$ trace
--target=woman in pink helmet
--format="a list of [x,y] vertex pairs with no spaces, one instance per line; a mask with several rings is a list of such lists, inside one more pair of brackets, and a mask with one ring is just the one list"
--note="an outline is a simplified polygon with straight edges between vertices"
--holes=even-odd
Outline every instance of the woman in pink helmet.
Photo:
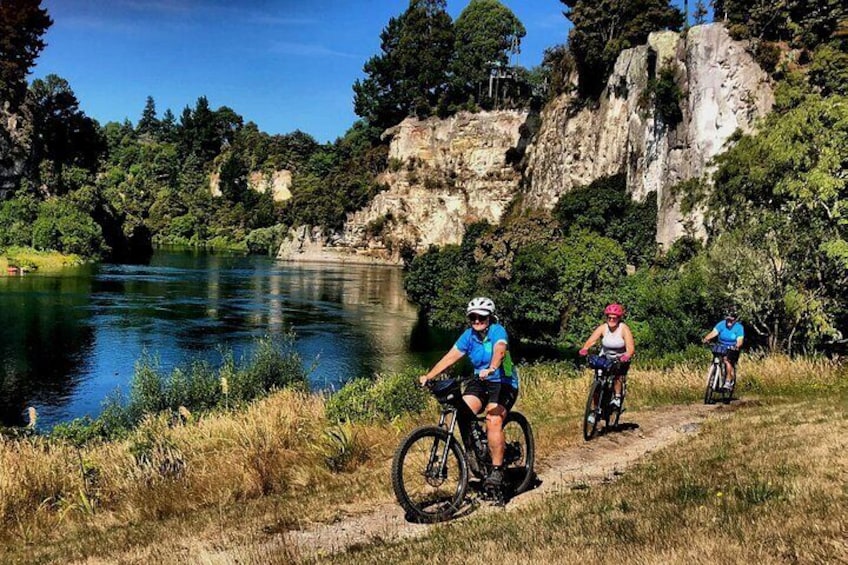
[[601,339],[601,346],[600,355],[620,363],[620,373],[614,377],[614,399],[610,402],[618,408],[621,404],[621,393],[622,389],[621,378],[625,377],[629,368],[629,363],[635,351],[634,341],[631,330],[622,320],[625,314],[624,307],[616,302],[607,306],[604,311],[606,321],[597,327],[585,343],[579,352],[580,356],[586,356],[589,349]]

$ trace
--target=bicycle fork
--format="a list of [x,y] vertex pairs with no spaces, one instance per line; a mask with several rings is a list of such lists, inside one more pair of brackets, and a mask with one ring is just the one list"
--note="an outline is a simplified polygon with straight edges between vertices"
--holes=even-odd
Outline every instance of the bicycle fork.
[[[447,464],[450,448],[450,442],[454,440],[454,432],[456,425],[456,410],[442,411],[438,426],[444,429],[449,433],[440,454],[439,444],[438,440],[434,441],[431,449],[427,467],[425,472],[425,476],[428,481],[440,481],[447,478]],[[449,427],[446,423],[448,412],[453,414]]]

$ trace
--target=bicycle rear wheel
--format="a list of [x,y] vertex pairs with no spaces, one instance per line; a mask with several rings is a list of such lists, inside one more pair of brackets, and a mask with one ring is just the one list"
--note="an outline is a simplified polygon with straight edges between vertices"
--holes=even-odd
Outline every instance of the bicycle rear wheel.
[[718,369],[716,365],[712,364],[708,372],[708,376],[704,399],[704,403],[708,405],[714,403],[714,398],[717,390],[718,382]]
[[526,418],[518,412],[510,412],[507,417],[504,426],[505,445],[504,462],[505,479],[510,492],[517,495],[527,490],[533,481],[534,475],[535,444],[532,429]]
[[448,519],[458,510],[464,498],[468,482],[468,471],[463,453],[457,441],[442,428],[426,426],[414,430],[401,444],[395,454],[392,466],[392,485],[397,500],[407,513],[408,520],[430,523]]
[[[593,408],[595,396],[597,393],[599,406],[601,401],[600,394],[601,384],[596,378],[591,385],[585,408],[583,422],[583,435],[585,441],[589,441],[595,434],[597,430],[600,417],[597,410]],[[594,414],[594,422],[589,422],[589,416]]]

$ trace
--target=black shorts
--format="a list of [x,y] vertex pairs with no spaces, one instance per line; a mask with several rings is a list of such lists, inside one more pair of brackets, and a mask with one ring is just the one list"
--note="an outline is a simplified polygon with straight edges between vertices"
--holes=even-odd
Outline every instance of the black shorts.
[[464,395],[471,395],[480,399],[484,407],[489,404],[498,404],[505,407],[508,412],[517,400],[518,390],[510,385],[505,383],[493,382],[475,377],[467,382],[464,393]]
[[726,354],[727,358],[734,367],[738,364],[740,353],[739,349],[729,349]]

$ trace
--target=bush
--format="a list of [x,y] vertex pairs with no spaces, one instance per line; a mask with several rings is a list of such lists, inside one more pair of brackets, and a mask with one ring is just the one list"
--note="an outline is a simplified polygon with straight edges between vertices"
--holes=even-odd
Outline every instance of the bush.
[[100,257],[105,250],[105,243],[100,226],[89,216],[83,213],[69,201],[63,198],[53,198],[39,204],[38,217],[32,226],[32,246],[41,250],[53,250],[68,254],[77,254],[87,258]]
[[32,225],[38,216],[38,203],[32,195],[25,193],[21,193],[17,197],[3,202],[0,208],[0,247],[19,246],[32,246]]
[[254,229],[248,234],[245,241],[248,251],[255,254],[276,255],[285,236],[285,226],[281,225],[274,225],[276,226]]
[[326,410],[327,418],[333,421],[369,421],[377,419],[391,420],[406,414],[420,412],[426,404],[427,392],[418,386],[417,378],[425,371],[419,368],[412,368],[396,374],[378,376],[376,380],[357,379],[350,382],[328,399]]

